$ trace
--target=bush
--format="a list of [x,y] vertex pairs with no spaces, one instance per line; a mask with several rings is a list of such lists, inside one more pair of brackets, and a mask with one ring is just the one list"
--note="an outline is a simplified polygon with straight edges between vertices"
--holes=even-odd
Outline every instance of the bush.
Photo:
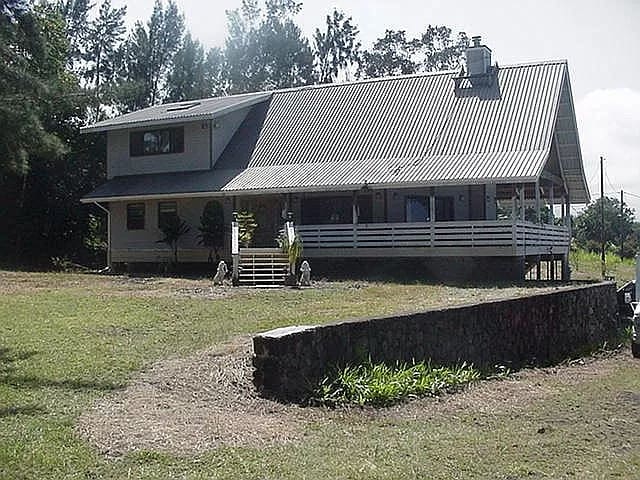
[[426,396],[436,396],[443,393],[457,390],[465,385],[480,379],[480,373],[467,363],[454,367],[435,367],[425,362],[407,364],[396,363],[393,367],[383,363],[373,364],[370,360],[364,364],[339,369],[332,375],[325,377],[315,392],[314,401],[323,405],[332,406],[347,404],[382,406],[388,406],[410,398]]

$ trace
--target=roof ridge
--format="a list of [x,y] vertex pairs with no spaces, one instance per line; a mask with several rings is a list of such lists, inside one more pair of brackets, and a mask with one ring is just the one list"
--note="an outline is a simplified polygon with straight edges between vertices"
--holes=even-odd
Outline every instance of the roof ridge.
[[514,64],[504,65],[499,65],[499,69],[522,68],[520,67],[539,66],[549,65],[564,64],[568,64],[568,59],[557,59],[555,60],[540,60],[536,61],[524,62]]
[[[302,85],[294,87],[278,88],[238,94],[216,97],[210,97],[200,100],[205,100],[219,98],[224,98],[237,97],[245,95],[265,94],[270,93],[274,94],[279,93],[285,93],[303,90],[319,89],[337,87],[348,85],[356,85],[388,81],[394,81],[414,78],[418,78],[460,73],[460,68],[444,70],[433,72],[419,72],[407,74],[395,75],[388,75],[381,77],[367,78],[344,82],[319,84]],[[499,69],[504,69],[517,68],[529,66],[538,66],[568,63],[567,59],[557,59],[553,60],[542,60],[518,63],[506,65],[499,65]]]

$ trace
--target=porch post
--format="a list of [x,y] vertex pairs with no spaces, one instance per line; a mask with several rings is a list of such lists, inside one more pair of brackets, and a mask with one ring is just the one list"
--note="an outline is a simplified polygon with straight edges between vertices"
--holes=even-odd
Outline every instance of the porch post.
[[237,219],[238,214],[234,209],[233,216],[231,235],[231,250],[233,263],[232,268],[232,284],[236,287],[239,283],[239,227]]
[[525,219],[525,202],[526,196],[525,191],[525,187],[522,183],[520,186],[520,220],[524,221]]
[[353,243],[352,247],[357,249],[357,229],[358,219],[357,196],[357,191],[354,190],[352,198],[352,216],[353,238]]
[[566,191],[565,200],[565,211],[564,224],[567,229],[568,235],[568,240],[569,244],[566,252],[563,256],[562,271],[562,278],[565,282],[571,280],[571,273],[570,269],[569,256],[571,241],[572,234],[571,227],[571,206],[570,195],[568,191]]
[[357,199],[357,191],[353,191],[352,202],[352,222],[354,225],[358,223]]
[[433,188],[431,188],[429,198],[429,214],[430,222],[433,222],[432,223],[436,221],[436,203],[435,192]]
[[513,190],[512,199],[512,212],[511,216],[512,218],[512,222],[515,223],[517,219],[518,215],[517,214],[517,200],[518,196],[517,187],[514,185],[512,185]]
[[551,186],[550,191],[550,216],[549,221],[550,225],[554,225],[554,204],[555,200],[554,197],[554,185],[552,181],[550,183]]
[[429,208],[430,230],[430,238],[429,245],[434,248],[435,242],[435,233],[436,211],[436,206],[435,187],[431,187],[429,197]]
[[535,183],[535,199],[536,219],[536,223],[540,223],[541,219],[540,204],[540,187],[539,178]]

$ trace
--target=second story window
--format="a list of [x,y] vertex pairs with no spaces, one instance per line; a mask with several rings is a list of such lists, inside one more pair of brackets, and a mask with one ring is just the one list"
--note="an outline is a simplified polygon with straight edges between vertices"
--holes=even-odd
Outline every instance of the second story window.
[[130,156],[136,156],[156,155],[163,154],[180,153],[184,152],[184,127],[178,127],[176,128],[167,128],[143,131],[134,131],[130,133]]

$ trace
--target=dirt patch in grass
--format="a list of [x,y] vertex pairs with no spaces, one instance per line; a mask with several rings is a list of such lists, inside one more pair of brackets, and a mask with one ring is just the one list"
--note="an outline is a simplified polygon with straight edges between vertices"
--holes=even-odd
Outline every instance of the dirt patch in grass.
[[[472,413],[484,417],[502,414],[517,415],[533,404],[544,400],[583,382],[593,382],[632,361],[627,351],[617,352],[567,363],[556,367],[522,370],[505,378],[481,381],[459,393],[435,398],[418,399],[389,408],[341,408],[333,410],[285,405],[259,397],[252,386],[251,342],[249,337],[239,337],[229,344],[187,357],[157,362],[137,377],[128,388],[106,397],[78,419],[76,430],[101,452],[109,456],[120,456],[130,452],[145,450],[185,455],[201,453],[221,446],[244,447],[259,447],[293,442],[303,439],[306,427],[313,422],[340,422],[346,419],[393,421],[439,419]],[[624,403],[638,403],[637,393],[618,399]]]
[[184,358],[158,362],[139,375],[128,388],[104,398],[78,420],[77,430],[103,453],[110,456],[118,456],[128,452],[142,450],[161,451],[182,454],[202,452],[221,446],[258,446],[287,443],[300,437],[303,427],[309,419],[309,411],[293,405],[285,405],[260,398],[255,391],[251,382],[252,374],[250,338],[242,337],[229,344]]

